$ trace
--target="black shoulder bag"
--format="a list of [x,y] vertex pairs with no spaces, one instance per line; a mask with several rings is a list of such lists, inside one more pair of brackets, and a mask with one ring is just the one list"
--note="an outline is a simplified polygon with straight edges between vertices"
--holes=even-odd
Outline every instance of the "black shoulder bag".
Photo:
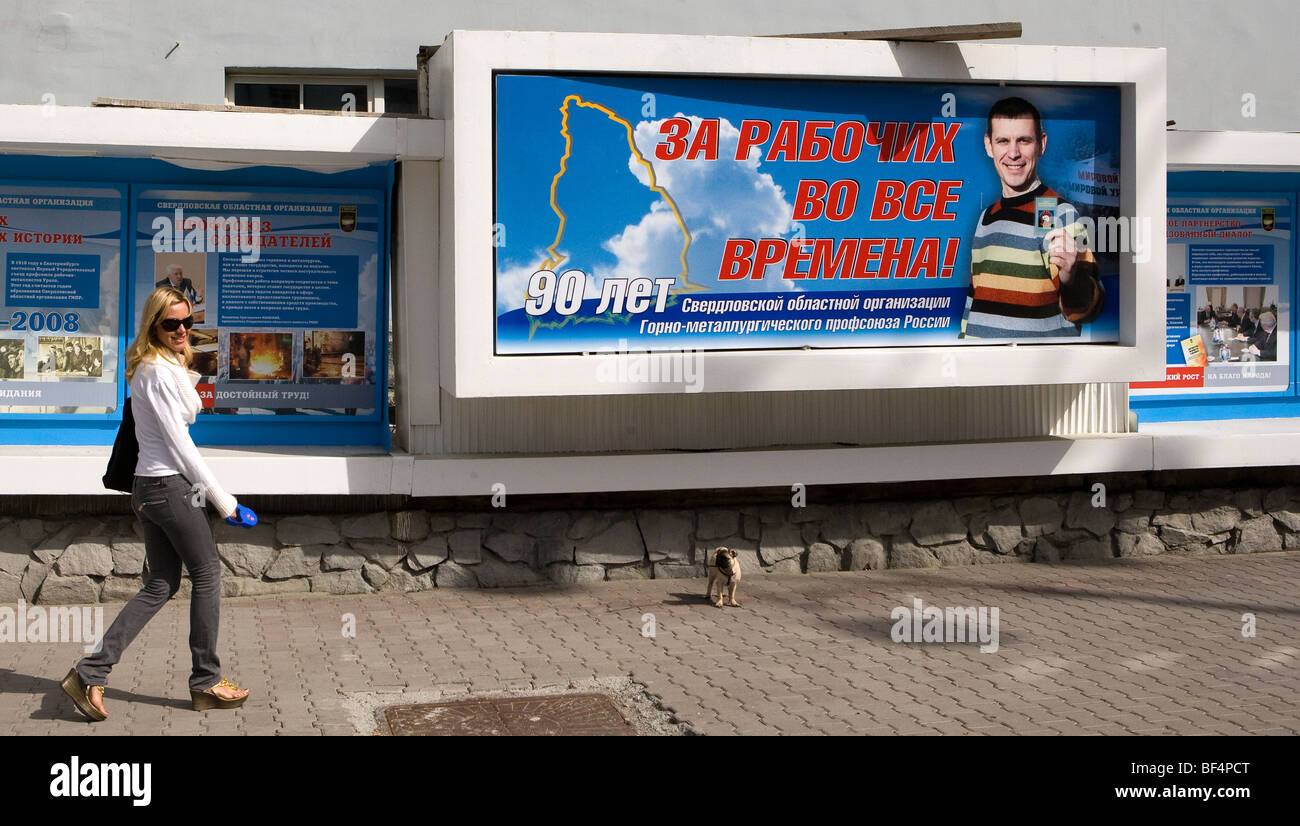
[[122,421],[113,446],[106,471],[102,478],[103,485],[108,489],[127,493],[131,493],[139,451],[139,445],[136,437],[130,397],[126,397],[122,410]]

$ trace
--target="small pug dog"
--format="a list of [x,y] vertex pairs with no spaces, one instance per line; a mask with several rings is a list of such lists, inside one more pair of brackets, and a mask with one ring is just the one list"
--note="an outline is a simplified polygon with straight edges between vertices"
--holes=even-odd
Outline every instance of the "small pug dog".
[[[724,589],[728,598],[727,606],[742,607],[735,597],[738,584],[742,574],[737,552],[724,546],[717,549],[710,562],[708,573],[708,585],[705,597],[719,607],[723,607]],[[713,600],[715,584],[717,588],[717,600]]]

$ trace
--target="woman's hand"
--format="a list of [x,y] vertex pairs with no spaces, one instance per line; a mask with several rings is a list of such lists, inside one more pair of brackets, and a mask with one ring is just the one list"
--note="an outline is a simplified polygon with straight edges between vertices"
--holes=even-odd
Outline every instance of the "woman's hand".
[[237,505],[236,509],[231,515],[227,517],[226,522],[231,525],[240,527],[251,528],[258,524],[258,517],[252,510],[242,505]]

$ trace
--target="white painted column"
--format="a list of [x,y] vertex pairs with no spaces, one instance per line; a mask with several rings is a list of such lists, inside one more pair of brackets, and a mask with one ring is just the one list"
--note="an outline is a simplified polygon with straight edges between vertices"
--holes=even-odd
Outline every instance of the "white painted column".
[[439,424],[439,348],[438,266],[439,250],[439,162],[403,160],[399,164],[399,178],[397,188],[396,235],[392,259],[393,269],[392,301],[395,354],[399,400],[396,412],[399,441],[405,447],[412,445],[412,428]]

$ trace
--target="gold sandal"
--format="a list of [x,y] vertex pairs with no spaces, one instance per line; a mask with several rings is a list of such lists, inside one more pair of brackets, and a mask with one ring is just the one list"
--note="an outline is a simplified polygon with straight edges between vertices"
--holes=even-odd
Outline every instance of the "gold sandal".
[[246,694],[242,697],[227,699],[213,693],[213,689],[217,687],[227,687],[237,691],[241,690],[239,686],[224,678],[215,685],[204,691],[190,690],[194,711],[203,711],[211,709],[233,709],[242,706],[250,695]]
[[94,722],[99,722],[107,719],[107,715],[95,707],[90,698],[90,692],[92,688],[101,688],[101,702],[102,701],[104,686],[89,686],[85,684],[74,666],[61,682],[61,686],[64,691],[73,701],[77,708]]

